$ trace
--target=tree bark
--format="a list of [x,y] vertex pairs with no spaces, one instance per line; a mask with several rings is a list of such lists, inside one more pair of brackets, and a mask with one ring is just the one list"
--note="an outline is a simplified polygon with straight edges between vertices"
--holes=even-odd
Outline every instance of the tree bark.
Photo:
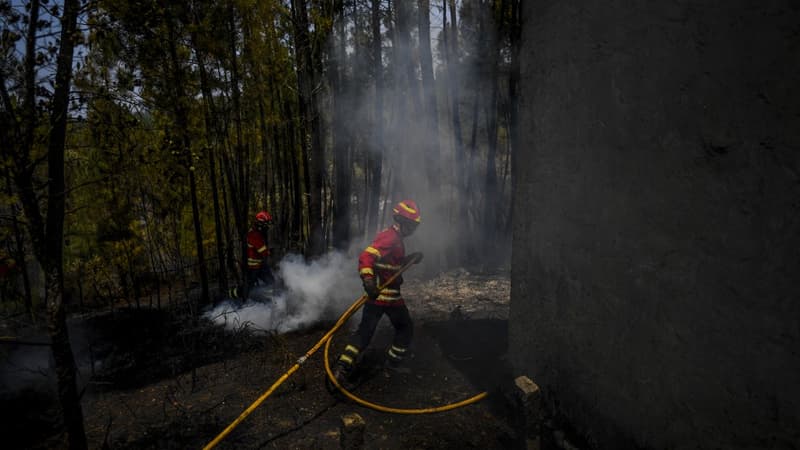
[[428,183],[433,192],[440,192],[441,185],[439,132],[437,100],[434,76],[430,38],[430,0],[418,0],[418,15],[420,58],[423,91],[423,100],[425,104],[425,114],[427,127],[429,135],[425,143],[425,158]]
[[[502,12],[505,8],[505,1],[501,0],[499,12],[493,2],[488,5],[485,17],[495,17],[495,27],[484,27],[492,30],[492,38],[485,40],[486,50],[485,55],[490,63],[490,86],[491,92],[488,104],[487,129],[487,152],[483,206],[480,210],[483,224],[483,236],[487,237],[485,246],[492,241],[496,233],[498,196],[496,162],[498,127],[497,119],[499,86],[498,87],[500,50],[498,46],[499,41],[498,37],[501,30],[500,25],[502,18]],[[494,254],[486,249],[481,249],[483,254]]]
[[[458,184],[463,188],[464,184],[463,177],[466,176],[464,169],[464,158],[462,130],[459,109],[459,80],[457,68],[459,47],[458,40],[457,14],[454,0],[443,0],[444,20],[443,30],[445,54],[445,64],[447,69],[448,83],[448,91],[451,107],[451,118],[453,129],[456,160],[460,164],[459,173],[463,180]],[[448,30],[447,19],[448,1],[450,5],[450,16],[451,22]]]
[[[70,449],[86,449],[87,445],[82,410],[76,384],[76,366],[70,343],[63,297],[63,247],[65,204],[65,181],[64,164],[69,97],[74,49],[77,37],[77,19],[80,0],[65,0],[62,19],[61,46],[58,56],[50,122],[50,132],[48,148],[48,174],[49,178],[46,223],[45,232],[35,240],[40,242],[37,253],[45,273],[45,292],[48,316],[48,325],[58,381],[58,390]],[[39,209],[36,204],[28,207]]]
[[[237,232],[240,237],[240,265],[242,272],[242,279],[246,279],[247,255],[247,246],[245,237],[249,227],[250,221],[248,210],[250,202],[250,191],[249,184],[250,178],[248,145],[244,144],[242,132],[242,118],[241,95],[239,88],[240,78],[238,60],[235,7],[231,1],[228,12],[228,25],[229,49],[231,73],[230,88],[234,114],[235,144],[235,154],[236,182],[232,186],[232,192],[235,197],[234,201],[235,207],[234,213]],[[242,283],[245,287],[245,298],[247,295],[247,283]]]
[[368,174],[368,181],[366,197],[367,206],[366,211],[367,218],[365,231],[367,236],[374,234],[377,230],[379,222],[380,198],[383,167],[384,139],[383,111],[384,87],[382,55],[381,17],[380,0],[372,0],[371,9],[371,29],[372,33],[371,50],[372,61],[371,68],[375,88],[373,106],[373,138],[367,158]]
[[219,196],[216,163],[215,145],[222,140],[214,124],[214,117],[216,117],[216,110],[209,85],[207,72],[204,62],[205,56],[197,47],[197,38],[193,32],[192,39],[194,43],[200,82],[201,92],[205,101],[204,116],[206,127],[207,150],[206,157],[208,161],[215,229],[216,245],[218,263],[217,274],[219,284],[222,292],[227,292],[227,278],[222,221],[220,214],[221,209]]
[[291,0],[295,36],[298,83],[303,124],[302,128],[303,146],[308,152],[307,164],[308,168],[307,176],[309,189],[308,204],[309,238],[308,255],[313,256],[321,255],[324,251],[324,239],[322,225],[322,194],[324,174],[324,156],[321,135],[320,113],[318,107],[317,78],[314,68],[312,51],[309,33],[309,22],[305,2],[301,0]]
[[201,292],[200,305],[210,304],[209,285],[203,243],[203,234],[198,201],[195,174],[195,167],[191,150],[191,140],[188,129],[189,124],[187,100],[184,88],[184,76],[182,67],[178,59],[176,43],[177,39],[174,20],[167,6],[165,12],[165,19],[168,31],[168,48],[171,65],[174,97],[174,104],[175,124],[180,137],[180,151],[183,156],[184,163],[188,172],[193,224],[201,285]]
[[[519,128],[519,110],[518,89],[520,78],[520,63],[519,58],[521,39],[521,8],[522,4],[521,0],[511,0],[511,8],[510,43],[511,46],[509,83],[508,87],[509,103],[509,127],[511,170],[510,192],[515,192],[516,176],[515,177],[516,160],[519,150],[520,137]],[[510,235],[513,216],[513,209],[509,205],[508,212],[508,216],[506,221],[507,227],[504,234]]]
[[333,229],[333,247],[341,250],[346,250],[350,236],[350,206],[351,188],[350,184],[351,160],[350,156],[351,136],[350,128],[346,119],[354,113],[349,110],[348,96],[349,92],[346,73],[346,36],[344,8],[342,0],[338,0],[335,4],[338,13],[336,18],[338,41],[333,39],[335,47],[333,51],[334,56],[331,60],[329,72],[333,93],[334,112],[332,120],[334,126],[332,131],[335,173],[335,183]]
[[36,46],[37,40],[36,35],[37,29],[36,25],[38,21],[40,6],[39,0],[32,0],[30,3],[30,10],[26,40],[26,54],[24,64],[24,100],[22,110],[23,119],[22,122],[22,128],[23,136],[22,147],[26,152],[31,152],[34,141],[34,134],[37,122],[35,101],[36,95]]
[[[460,197],[453,200],[453,208],[454,220],[459,223],[470,224],[468,216],[468,199],[465,198],[469,176],[466,163],[459,107],[459,80],[457,68],[458,50],[458,39],[457,16],[454,0],[443,0],[443,42],[447,80],[447,93],[450,105],[450,118],[454,140],[453,144],[456,169],[455,180],[456,188],[456,196]],[[464,248],[454,248],[453,255],[457,262],[464,257]],[[450,13],[450,23],[448,26],[448,4]],[[463,233],[464,229],[455,231]]]

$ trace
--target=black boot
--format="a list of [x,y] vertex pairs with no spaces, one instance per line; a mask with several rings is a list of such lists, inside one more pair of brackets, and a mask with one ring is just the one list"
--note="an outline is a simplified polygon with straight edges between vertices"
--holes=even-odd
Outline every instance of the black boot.
[[[333,376],[341,387],[348,391],[352,389],[354,385],[352,378],[353,367],[339,362],[337,362],[332,369]],[[328,384],[328,388],[330,392],[341,395],[337,388],[334,386],[326,376],[326,380]]]
[[392,373],[403,374],[407,374],[411,373],[411,369],[404,365],[402,360],[394,358],[387,357],[384,364],[385,374],[388,378]]

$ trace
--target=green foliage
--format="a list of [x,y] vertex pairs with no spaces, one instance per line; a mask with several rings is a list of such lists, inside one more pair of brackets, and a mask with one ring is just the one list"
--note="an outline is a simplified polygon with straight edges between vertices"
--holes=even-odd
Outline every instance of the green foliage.
[[[75,66],[73,99],[77,105],[69,125],[66,156],[67,200],[65,268],[70,286],[93,285],[101,297],[122,298],[140,274],[156,272],[173,277],[197,263],[197,238],[192,207],[192,186],[196,189],[201,245],[212,260],[237,260],[251,211],[268,208],[277,218],[274,247],[306,248],[309,237],[309,174],[307,141],[299,95],[296,33],[289,2],[277,0],[181,0],[168,2],[100,0],[86,4],[84,47]],[[354,176],[352,197],[359,215],[366,213],[364,188],[373,172],[367,155],[376,150],[376,128],[382,120],[396,127],[400,106],[409,99],[393,97],[400,72],[391,56],[397,16],[381,1],[382,61],[372,61],[371,2],[313,2],[307,2],[312,56],[324,150],[322,193],[327,230],[334,219],[331,204],[337,155],[332,150],[333,143],[344,142],[334,119],[347,124],[348,175]],[[47,110],[57,38],[42,37],[35,60],[38,79],[33,119],[24,117],[23,62],[18,52],[26,36],[26,10],[16,3],[0,0],[0,74],[7,97],[0,114],[3,142],[19,142],[15,124],[34,123],[29,167],[42,206],[46,201]],[[466,73],[489,72],[490,56],[500,51],[500,73],[509,71],[509,29],[511,21],[509,2],[459,1],[459,45],[452,60],[462,94],[456,101],[464,124],[460,135],[468,137],[473,125],[479,136],[488,136],[484,105],[474,120],[468,113],[478,98],[489,94],[485,81],[476,84]],[[329,65],[334,58],[331,36],[345,41],[346,52],[339,64],[347,101],[353,101],[343,118],[335,117],[334,105],[342,101],[328,84],[335,78]],[[4,219],[19,208],[19,192],[8,179],[0,195],[0,214]],[[496,134],[502,162],[512,135],[502,113]],[[375,94],[374,72],[384,76],[383,110],[375,113],[371,102]],[[437,79],[440,117],[450,113],[446,77]],[[0,154],[0,173],[6,174],[18,161],[19,148]],[[53,30],[53,3],[37,24],[43,37]],[[408,4],[409,37],[418,39],[414,6]],[[482,33],[490,28],[497,33],[497,48],[485,48]],[[443,74],[444,49],[440,44],[434,67]],[[384,151],[400,153],[403,142],[386,142]],[[1,238],[10,236],[9,220],[0,221]],[[487,144],[479,142],[472,157],[482,158]],[[448,128],[439,134],[450,141],[454,132]],[[387,160],[384,178],[395,177]],[[382,196],[392,195],[392,187],[386,182]],[[411,42],[410,54],[417,59],[416,42]],[[509,101],[501,97],[498,108],[505,108]],[[476,161],[475,167],[486,168],[486,161]]]

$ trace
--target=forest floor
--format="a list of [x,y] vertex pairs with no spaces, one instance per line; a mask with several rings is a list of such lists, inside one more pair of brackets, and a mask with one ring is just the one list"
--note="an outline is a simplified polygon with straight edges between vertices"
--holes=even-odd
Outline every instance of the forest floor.
[[[518,448],[515,414],[508,395],[514,376],[506,358],[508,340],[507,325],[510,283],[507,272],[475,274],[459,269],[426,281],[407,279],[403,289],[416,328],[411,357],[407,362],[410,373],[395,373],[383,369],[384,354],[394,332],[387,319],[383,319],[358,371],[354,394],[371,402],[395,408],[428,408],[460,401],[485,391],[490,395],[479,402],[445,412],[429,414],[394,414],[366,408],[331,392],[325,377],[322,348],[220,442],[217,448],[276,449],[341,448],[342,417],[356,412],[365,422],[363,449],[449,448]],[[134,449],[170,449],[203,448],[253,403],[329,330],[334,323],[319,323],[308,329],[284,334],[255,335],[246,329],[231,331],[209,323],[187,323],[162,310],[126,309],[85,318],[93,343],[93,359],[81,401],[90,448]],[[64,448],[53,392],[38,386],[4,391],[0,432],[7,438],[3,448]],[[563,439],[564,433],[547,421],[542,428],[541,448],[575,448]],[[331,360],[339,352],[347,332],[343,329],[333,337]]]

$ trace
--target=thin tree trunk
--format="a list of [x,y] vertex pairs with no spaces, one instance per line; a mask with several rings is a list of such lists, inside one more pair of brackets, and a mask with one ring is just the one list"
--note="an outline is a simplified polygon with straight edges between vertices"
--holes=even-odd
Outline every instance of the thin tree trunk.
[[[394,0],[393,4],[395,8],[395,31],[393,35],[395,73],[397,78],[395,99],[397,103],[398,118],[397,139],[393,141],[398,147],[395,153],[399,154],[408,150],[399,146],[400,142],[405,139],[411,139],[405,144],[416,147],[426,146],[428,140],[426,136],[420,136],[415,133],[409,133],[410,130],[426,126],[421,122],[423,113],[419,95],[419,86],[416,75],[416,59],[412,56],[411,47],[411,2]],[[395,183],[392,190],[400,195],[401,193],[418,192],[419,188],[408,182],[408,177],[395,177]],[[403,173],[408,173],[412,170],[410,166],[411,158],[405,157],[393,158],[393,169]]]
[[[205,52],[200,50],[197,33],[193,30],[191,37],[197,61],[201,92],[205,103],[204,114],[206,129],[207,154],[212,201],[215,229],[215,236],[218,265],[217,270],[217,276],[220,292],[228,292],[228,287],[224,242],[216,163],[215,145],[224,141],[216,121],[218,116],[209,84],[208,73],[205,64]],[[200,23],[195,11],[193,19],[196,26]]]
[[[443,29],[445,38],[445,63],[447,68],[448,82],[448,89],[451,105],[451,117],[455,142],[455,152],[457,161],[461,162],[463,170],[464,157],[463,152],[463,143],[462,130],[459,109],[459,80],[457,67],[459,47],[458,40],[457,11],[456,13],[455,0],[444,0],[444,25]],[[450,2],[450,16],[451,22],[448,31],[447,20],[447,3]]]
[[49,182],[45,234],[40,235],[40,246],[38,250],[45,273],[45,283],[49,329],[58,382],[58,390],[70,449],[86,449],[87,444],[83,422],[83,416],[76,384],[76,367],[66,322],[66,313],[63,301],[64,284],[63,271],[63,247],[65,204],[65,181],[64,164],[69,97],[74,49],[77,38],[77,18],[80,5],[78,0],[65,0],[63,6],[61,46],[57,60],[55,83],[52,105],[48,151],[48,172]]
[[[405,30],[405,1],[395,0],[391,2],[394,7],[394,28],[391,32],[393,48],[392,55],[392,66],[395,77],[393,100],[397,117],[392,128],[392,143],[393,149],[390,160],[390,168],[393,174],[407,172],[403,166],[407,159],[399,155],[403,151],[399,147],[399,143],[404,139],[410,137],[405,133],[410,129],[411,119],[409,112],[409,106],[407,102],[407,97],[412,96],[408,89],[410,85],[407,78],[408,72],[404,69],[410,64],[408,48],[408,34]],[[394,176],[392,184],[387,185],[388,193],[387,197],[393,201],[400,200],[393,198],[393,194],[404,192],[403,177]]]
[[[271,188],[271,194],[274,206],[278,214],[276,215],[278,241],[285,244],[286,240],[285,238],[288,225],[288,211],[289,203],[287,200],[289,192],[282,190],[287,184],[288,171],[283,170],[284,162],[282,144],[286,141],[283,128],[277,121],[273,121],[269,128],[272,141],[273,150],[271,164],[271,168],[274,172],[273,182]],[[275,113],[279,112],[280,92],[272,75],[268,77],[268,85],[272,94],[270,97],[270,108]]]
[[308,170],[307,174],[309,187],[308,206],[309,236],[309,256],[321,255],[324,250],[324,239],[322,227],[322,196],[324,173],[324,158],[321,134],[320,114],[318,108],[317,79],[315,72],[311,44],[309,34],[309,22],[305,2],[301,0],[291,0],[295,34],[300,102],[303,121],[303,148],[308,150]]
[[287,97],[283,101],[283,106],[284,116],[287,117],[287,133],[288,140],[286,161],[289,165],[287,172],[291,174],[291,178],[292,182],[286,186],[286,191],[291,193],[291,200],[292,208],[290,232],[290,241],[296,249],[301,249],[304,235],[303,226],[304,197],[306,196],[307,186],[303,181],[302,163],[305,153],[301,145],[298,149],[297,138],[297,130],[294,111]]
[[396,0],[392,3],[395,5],[396,20],[397,50],[399,54],[399,71],[404,72],[401,77],[403,81],[406,97],[410,101],[412,117],[417,118],[421,117],[422,109],[419,92],[419,86],[417,82],[416,72],[417,60],[412,56],[411,27],[411,3],[407,1],[400,1]]
[[177,39],[173,19],[168,8],[165,8],[165,18],[169,33],[168,44],[168,50],[172,66],[175,98],[174,106],[175,124],[180,135],[181,149],[189,176],[190,197],[196,248],[198,259],[198,267],[201,284],[201,292],[200,305],[210,304],[209,285],[203,243],[203,236],[194,170],[194,163],[191,156],[191,141],[188,128],[189,124],[187,107],[184,89],[183,70],[178,59],[176,44]]
[[[22,277],[23,281],[23,304],[26,315],[33,323],[37,322],[33,308],[33,296],[31,288],[30,278],[28,274],[28,263],[25,250],[25,239],[24,232],[17,219],[13,219],[11,222],[13,241],[12,257],[17,263],[18,270]],[[9,170],[3,167],[3,174],[6,181],[6,193],[11,199],[13,195],[12,185],[13,181]],[[18,208],[18,203],[10,205],[13,217],[18,217],[21,212]]]
[[[447,92],[450,104],[450,116],[454,141],[454,156],[456,167],[455,183],[457,187],[455,191],[458,198],[453,199],[454,209],[453,213],[455,216],[453,220],[464,223],[470,223],[467,219],[468,209],[467,199],[459,198],[465,195],[468,177],[459,108],[459,80],[457,68],[458,50],[458,39],[457,16],[454,0],[443,0],[443,30],[442,34],[444,42],[445,63],[447,76]],[[453,253],[454,258],[459,262],[464,257],[463,248],[454,248]],[[448,26],[448,5],[450,13],[450,23]],[[464,232],[462,229],[456,232]]]
[[420,50],[420,65],[422,74],[423,98],[426,105],[425,116],[429,135],[425,142],[426,149],[425,156],[428,183],[434,192],[439,192],[441,186],[439,133],[438,112],[430,38],[430,0],[418,0],[418,7]]
[[[242,131],[242,123],[241,94],[239,88],[240,79],[237,54],[236,21],[234,4],[232,1],[229,5],[229,27],[228,31],[229,39],[229,49],[231,73],[230,87],[234,116],[236,168],[237,172],[236,183],[232,185],[232,192],[237,199],[238,207],[235,207],[234,215],[236,219],[236,226],[240,240],[240,265],[242,269],[242,280],[246,277],[247,246],[245,236],[248,230],[249,224],[248,210],[250,199],[250,191],[249,187],[250,171],[247,163],[249,159],[249,146],[243,142]],[[247,295],[247,285],[245,282],[245,298]]]
[[[490,81],[491,95],[488,110],[487,134],[488,142],[485,179],[484,204],[482,217],[484,218],[483,235],[489,237],[487,243],[492,241],[497,232],[497,207],[499,200],[498,195],[496,162],[498,127],[497,118],[499,88],[498,84],[500,51],[497,37],[501,31],[500,27],[495,27],[492,39],[486,41],[487,50],[486,55],[491,64]],[[494,13],[495,24],[500,24],[501,15],[505,8],[505,0],[501,0],[499,12],[495,11],[493,3],[489,3],[489,13]],[[492,16],[487,14],[488,18]]]
[[30,10],[26,42],[26,54],[24,64],[24,84],[25,88],[24,92],[23,115],[23,140],[22,145],[26,152],[32,152],[34,138],[34,134],[36,126],[36,106],[35,102],[36,92],[36,46],[37,40],[36,35],[37,29],[36,25],[38,21],[40,6],[39,0],[32,0],[30,3]]
[[350,129],[346,119],[353,113],[344,106],[348,96],[346,76],[346,38],[344,9],[342,1],[338,0],[335,7],[338,11],[337,18],[338,41],[335,45],[335,55],[331,60],[329,72],[331,84],[333,88],[333,100],[334,104],[333,127],[335,178],[335,186],[333,224],[333,246],[338,249],[345,250],[349,242],[350,220],[350,198],[351,194],[350,177],[351,164],[350,157]]
[[[519,152],[520,139],[519,128],[519,102],[517,93],[520,77],[520,65],[519,56],[521,40],[521,24],[520,20],[522,3],[521,0],[511,0],[511,27],[510,32],[511,54],[511,66],[510,70],[508,91],[509,95],[509,129],[511,160],[510,164],[511,168],[511,183],[510,190],[513,194],[517,178],[515,173],[516,159]],[[509,207],[508,217],[506,221],[507,227],[505,235],[510,235],[511,227],[513,216],[513,208]]]
[[[215,147],[216,143],[220,142],[219,135],[214,124],[214,117],[216,117],[216,109],[213,102],[213,98],[209,87],[207,71],[203,62],[204,56],[196,50],[201,90],[205,102],[204,117],[206,126],[207,146],[207,156],[209,167],[209,178],[211,186],[212,200],[215,228],[216,246],[218,263],[217,274],[221,292],[227,292],[227,278],[225,252],[223,244],[223,237],[222,220],[220,214],[221,210],[218,187]],[[197,42],[194,34],[193,41]]]
[[[475,195],[477,180],[477,171],[475,167],[475,163],[477,156],[477,139],[479,124],[479,113],[480,113],[483,88],[483,84],[478,80],[480,88],[475,90],[471,112],[471,128],[468,148],[465,149],[465,155],[466,161],[464,165],[465,171],[463,176],[464,184],[462,191],[464,197],[465,213],[467,216],[466,225],[470,234],[475,232],[474,227],[475,220],[473,212],[477,207],[478,200],[475,199]],[[479,34],[483,32],[482,26],[479,26]],[[474,254],[469,256],[474,259]]]
[[373,106],[374,110],[373,137],[372,144],[367,157],[369,180],[367,189],[366,228],[366,234],[370,235],[377,231],[379,216],[384,146],[383,105],[384,88],[382,54],[382,48],[380,0],[372,0],[371,11],[371,27],[372,35],[371,48],[372,62],[371,67],[375,88]]

